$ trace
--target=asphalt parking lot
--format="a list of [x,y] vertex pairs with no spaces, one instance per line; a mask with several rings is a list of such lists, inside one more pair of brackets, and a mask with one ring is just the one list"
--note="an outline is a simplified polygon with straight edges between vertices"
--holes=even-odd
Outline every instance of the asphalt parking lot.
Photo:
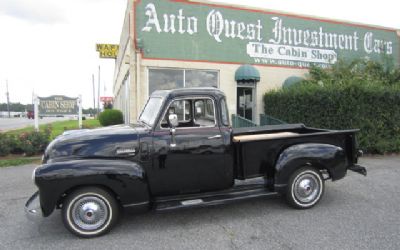
[[388,156],[386,157],[364,157],[360,163],[368,168],[368,176],[364,177],[351,171],[346,178],[337,182],[328,181],[325,195],[317,206],[308,210],[297,210],[290,208],[278,198],[260,199],[222,206],[157,213],[151,212],[138,215],[125,215],[111,232],[103,237],[92,239],[80,239],[70,234],[63,226],[59,210],[39,222],[29,221],[24,214],[24,204],[28,197],[36,190],[31,181],[31,173],[35,166],[8,167],[0,169],[0,249],[400,249],[400,156]]

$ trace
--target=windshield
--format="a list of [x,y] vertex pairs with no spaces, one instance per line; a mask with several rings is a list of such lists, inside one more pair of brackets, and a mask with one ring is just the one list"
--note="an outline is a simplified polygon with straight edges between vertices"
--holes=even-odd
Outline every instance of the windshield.
[[160,109],[163,101],[164,100],[160,97],[151,97],[148,101],[141,114],[139,118],[139,121],[141,121],[151,126],[154,124],[155,120]]

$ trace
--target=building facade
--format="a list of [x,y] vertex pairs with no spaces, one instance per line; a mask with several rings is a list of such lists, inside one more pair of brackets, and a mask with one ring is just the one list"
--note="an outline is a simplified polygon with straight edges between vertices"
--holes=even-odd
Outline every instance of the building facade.
[[257,122],[259,114],[263,113],[263,94],[272,89],[280,88],[285,83],[306,77],[310,65],[314,64],[323,67],[328,67],[340,60],[351,60],[361,58],[376,60],[390,59],[398,66],[400,59],[399,40],[400,32],[394,29],[265,10],[231,6],[201,1],[177,0],[129,0],[125,14],[125,18],[120,40],[119,52],[116,62],[113,89],[115,98],[114,107],[123,111],[126,122],[135,122],[148,97],[154,90],[193,87],[217,87],[226,93],[229,112]]

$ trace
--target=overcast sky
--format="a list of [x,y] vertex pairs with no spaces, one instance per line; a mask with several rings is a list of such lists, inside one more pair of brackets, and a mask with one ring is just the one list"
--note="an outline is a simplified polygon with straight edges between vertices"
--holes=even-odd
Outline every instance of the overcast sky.
[[[107,43],[118,44],[122,27],[127,0],[73,0],[65,1],[43,0],[0,0],[0,103],[6,102],[6,79],[9,81],[10,102],[30,103],[33,91],[40,96],[46,96],[60,94],[73,97],[82,94],[85,108],[93,107],[92,82],[92,75],[94,73],[97,87],[97,80],[98,66],[101,65],[101,95],[112,95],[112,84],[114,69],[114,60],[99,59],[95,47],[95,43]],[[329,2],[318,0],[240,0],[214,0],[218,2],[240,4],[244,2],[249,6],[329,18],[346,20],[395,28],[400,29],[399,7],[396,1],[383,0],[377,1],[352,1],[338,0]],[[107,88],[104,94],[104,84]]]

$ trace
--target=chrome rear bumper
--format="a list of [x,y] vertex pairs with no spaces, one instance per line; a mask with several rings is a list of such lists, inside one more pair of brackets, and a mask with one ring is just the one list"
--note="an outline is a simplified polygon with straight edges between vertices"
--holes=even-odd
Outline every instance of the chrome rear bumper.
[[39,195],[39,191],[37,191],[28,199],[25,205],[25,213],[28,219],[31,220],[35,221],[38,220],[43,217],[43,216],[40,204]]

